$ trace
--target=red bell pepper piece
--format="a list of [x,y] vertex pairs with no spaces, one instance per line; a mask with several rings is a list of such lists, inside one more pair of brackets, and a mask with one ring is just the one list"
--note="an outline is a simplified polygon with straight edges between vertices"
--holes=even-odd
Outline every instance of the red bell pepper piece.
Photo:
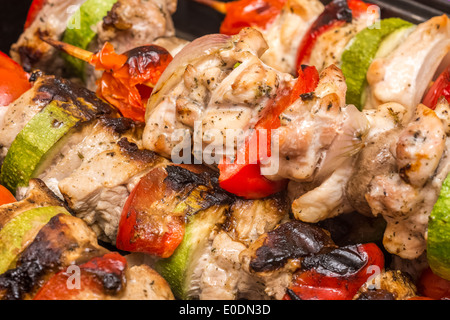
[[432,109],[435,109],[437,103],[439,98],[443,96],[450,104],[450,64],[438,77],[427,92],[424,97],[422,103]]
[[[104,255],[100,257],[96,257],[79,266],[80,273],[77,275],[71,272],[67,269],[57,273],[48,280],[35,295],[34,300],[74,300],[88,296],[101,296],[106,293],[116,293],[121,290],[125,280],[125,272],[127,265],[126,259],[118,253],[112,252]],[[111,276],[116,278],[117,281],[113,281],[109,284],[104,282],[105,278],[111,280]],[[76,281],[71,281],[71,277],[75,277],[79,276],[79,288]],[[70,283],[75,287],[68,287]],[[103,280],[102,276],[105,276]]]
[[118,233],[116,243],[117,248],[123,250],[133,252],[143,252],[164,258],[170,257],[182,241],[185,233],[185,225],[184,216],[176,215],[158,215],[152,216],[151,212],[152,208],[152,204],[160,202],[167,197],[164,181],[163,169],[157,169],[151,171],[140,180],[129,196],[124,206],[119,224]]
[[5,187],[1,185],[0,186],[0,205],[8,204],[11,203],[16,202],[16,200],[12,193]]
[[44,35],[41,35],[41,39],[49,44],[62,51],[79,59],[89,63],[94,66],[96,70],[103,70],[102,76],[97,81],[97,87],[96,94],[101,98],[118,108],[124,117],[130,118],[136,121],[145,122],[145,114],[146,104],[154,86],[167,66],[173,59],[169,52],[162,47],[155,45],[148,45],[135,48],[123,54],[117,54],[111,44],[106,42],[101,50],[95,54],[85,50],[66,43],[55,40]]
[[275,19],[280,13],[287,0],[238,0],[225,3],[225,7],[226,15],[220,27],[220,33],[230,35],[237,34],[242,28],[249,27],[258,27],[265,30],[269,24],[275,20]]
[[431,268],[427,267],[422,273],[418,281],[417,288],[419,293],[424,296],[429,298],[438,300],[443,299],[450,299],[450,281],[442,278],[432,272]]
[[21,66],[4,53],[0,52],[0,106],[7,106],[19,97],[26,91],[32,87],[29,81],[29,75],[25,72]]
[[42,9],[46,1],[47,0],[33,0],[33,1],[30,6],[26,19],[24,27],[24,29],[27,29],[33,22],[36,18],[39,13]]
[[269,158],[271,154],[271,141],[272,131],[280,127],[280,122],[279,115],[302,94],[308,93],[314,91],[318,84],[319,80],[319,75],[315,67],[303,66],[299,71],[299,76],[294,87],[291,92],[285,94],[278,100],[273,102],[273,104],[268,106],[266,115],[256,124],[254,133],[249,138],[243,147],[237,151],[236,159],[244,159],[243,163],[236,161],[232,162],[228,159],[224,159],[224,161],[218,165],[220,171],[219,182],[221,187],[225,190],[238,196],[249,199],[263,198],[276,193],[284,189],[287,184],[287,180],[271,181],[262,175],[260,166],[265,155],[258,149],[257,161],[253,163],[250,162],[251,145],[259,146],[259,142],[262,138],[267,140],[266,153]]
[[301,270],[295,273],[293,278],[293,282],[288,289],[288,292],[283,299],[286,300],[296,299],[305,300],[351,300],[355,295],[359,289],[369,278],[373,273],[368,267],[375,266],[382,270],[384,267],[384,257],[382,251],[373,243],[361,244],[356,246],[357,252],[364,258],[365,263],[360,269],[353,273],[342,275],[336,274],[329,270],[315,269],[310,269],[305,271]]
[[309,59],[315,44],[320,35],[329,30],[343,25],[352,21],[353,18],[357,18],[366,11],[371,5],[359,0],[334,0],[326,6],[324,10],[314,22],[304,36],[299,46],[297,53],[297,69],[299,69],[300,65],[309,63]]

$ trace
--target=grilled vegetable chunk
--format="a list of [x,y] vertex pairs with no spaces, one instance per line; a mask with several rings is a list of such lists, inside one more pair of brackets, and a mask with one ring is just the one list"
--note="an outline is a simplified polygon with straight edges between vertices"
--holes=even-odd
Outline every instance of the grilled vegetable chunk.
[[0,273],[4,272],[9,268],[14,267],[17,256],[21,253],[42,227],[54,216],[60,213],[69,214],[63,203],[39,180],[31,180],[29,193],[27,198],[21,201],[4,205],[0,207]]
[[144,252],[164,258],[170,257],[183,239],[186,219],[188,220],[199,211],[207,209],[212,206],[228,203],[233,199],[224,192],[217,189],[217,175],[201,166],[176,166],[170,165],[166,167],[159,167],[152,170],[141,179],[129,197],[122,213],[116,245],[119,249],[136,252]]

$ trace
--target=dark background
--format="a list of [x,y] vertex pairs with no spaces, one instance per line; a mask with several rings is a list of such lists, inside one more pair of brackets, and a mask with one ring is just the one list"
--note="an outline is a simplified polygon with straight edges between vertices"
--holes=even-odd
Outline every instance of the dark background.
[[[191,0],[179,0],[178,9],[173,17],[175,25],[180,32],[179,36],[194,38],[205,34],[218,32],[223,15],[211,9],[196,3]],[[414,23],[419,23],[433,16],[445,13],[450,14],[450,0],[369,0],[367,1],[379,5],[382,9],[382,16],[385,17],[397,16],[408,20]],[[23,30],[23,26],[26,18],[27,12],[32,0],[0,0],[0,50],[8,54],[11,44],[15,42]],[[323,0],[323,2],[328,4],[329,0]]]

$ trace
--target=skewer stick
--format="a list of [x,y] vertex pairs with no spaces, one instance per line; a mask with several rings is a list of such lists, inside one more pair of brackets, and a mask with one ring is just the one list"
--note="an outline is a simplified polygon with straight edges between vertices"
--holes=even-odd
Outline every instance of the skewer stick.
[[219,12],[223,14],[225,14],[227,13],[226,4],[227,3],[215,0],[193,0],[199,3],[203,4],[210,7]]
[[95,54],[91,52],[72,45],[67,43],[66,43],[56,40],[44,35],[40,35],[41,40],[49,44],[57,49],[62,51],[74,57],[84,61],[86,62],[90,62],[91,57]]

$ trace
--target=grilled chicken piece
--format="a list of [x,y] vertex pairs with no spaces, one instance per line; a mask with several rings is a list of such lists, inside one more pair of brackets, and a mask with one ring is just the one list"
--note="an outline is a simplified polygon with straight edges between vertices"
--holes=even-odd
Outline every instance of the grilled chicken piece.
[[367,190],[368,186],[375,175],[384,174],[395,171],[395,160],[392,155],[391,150],[391,146],[395,144],[402,127],[403,120],[406,110],[403,106],[395,103],[380,105],[377,110],[364,111],[370,123],[370,129],[366,139],[366,145],[357,156],[357,158],[351,177],[346,185],[346,193],[349,204],[360,213],[370,216],[372,216],[372,212],[366,201],[365,194],[362,190]]
[[416,287],[409,276],[397,270],[387,270],[382,272],[369,280],[361,287],[353,299],[356,300],[406,300],[417,295],[417,291]]
[[115,243],[118,226],[123,206],[130,193],[141,177],[157,165],[163,165],[165,160],[149,150],[139,149],[137,145],[127,140],[127,138],[122,138],[108,150],[96,154],[89,161],[85,161],[67,177],[60,181],[58,185],[61,193],[71,209],[75,212],[77,217],[81,218],[96,232],[100,239],[108,242]]
[[175,29],[172,21],[171,16],[176,10],[176,1],[170,0],[154,0],[150,1],[142,0],[118,0],[102,21],[97,28],[97,37],[90,46],[91,51],[95,52],[101,49],[106,41],[113,44],[116,52],[122,53],[143,45],[152,43],[156,39],[160,37],[169,37],[175,35]]
[[287,87],[291,86],[292,76],[280,73],[264,64],[257,58],[268,48],[260,32],[250,28],[242,30],[238,36],[212,35],[197,39],[188,45],[177,55],[163,74],[154,90],[147,107],[146,126],[143,139],[145,148],[152,150],[166,157],[170,157],[175,147],[179,148],[191,143],[190,139],[180,142],[179,133],[197,134],[201,141],[216,148],[217,159],[223,155],[223,142],[226,137],[226,129],[248,130],[260,119],[263,108]]
[[[143,128],[143,124],[135,122],[127,118],[116,118],[102,117],[104,118],[95,119],[81,126],[75,128],[69,132],[62,142],[63,146],[57,155],[53,157],[51,162],[44,166],[43,171],[36,173],[37,178],[43,180],[48,187],[58,196],[62,199],[63,197],[59,189],[59,182],[70,175],[84,163],[90,163],[94,157],[101,153],[113,150],[119,141],[123,138],[140,146]],[[16,197],[21,198],[25,188],[19,188]]]
[[371,64],[367,73],[367,80],[369,85],[369,89],[365,108],[375,108],[379,105],[386,102],[396,102],[404,105],[407,109],[410,116],[416,107],[420,102],[429,84],[437,70],[441,62],[450,50],[450,21],[447,15],[444,15],[432,18],[425,22],[418,25],[412,33],[392,52],[388,56],[374,60]]
[[297,62],[296,60],[298,48],[304,35],[309,28],[311,24],[323,10],[324,6],[320,1],[314,0],[288,0],[277,17],[265,30],[260,30],[267,41],[269,45],[269,49],[261,56],[261,60],[268,65],[282,72],[294,75],[297,73],[296,67]]
[[6,155],[7,151],[19,132],[23,129],[33,116],[40,112],[44,107],[52,101],[57,101],[62,102],[60,105],[75,116],[88,122],[98,117],[103,116],[117,117],[118,113],[116,109],[101,100],[92,92],[84,88],[76,85],[67,80],[57,77],[44,75],[40,72],[32,73],[31,80],[34,82],[32,88],[26,92],[10,105],[8,106],[0,124],[0,145],[2,148],[1,154],[2,160]]
[[131,266],[127,273],[127,284],[122,294],[115,298],[122,300],[174,300],[173,294],[166,280],[159,275],[155,270],[146,265]]
[[351,175],[356,156],[364,145],[366,137],[369,132],[369,121],[364,113],[360,112],[352,105],[345,105],[345,98],[346,86],[341,72],[335,65],[322,70],[319,84],[312,97],[300,98],[289,107],[280,115],[281,125],[279,132],[279,170],[277,176],[287,178],[291,180],[288,187],[290,197],[292,201],[292,212],[296,218],[306,222],[316,222],[353,210],[347,200],[345,189]]
[[284,195],[277,195],[270,198],[259,200],[244,200],[238,199],[231,205],[227,219],[220,230],[216,234],[205,249],[197,268],[195,283],[198,283],[198,299],[205,300],[248,299],[269,299],[264,290],[264,286],[259,279],[242,269],[240,255],[261,236],[276,227],[288,215],[288,205]]
[[393,113],[391,129],[380,132],[369,139],[366,148],[362,150],[355,165],[355,170],[347,187],[349,201],[356,210],[364,214],[382,215],[387,222],[383,243],[386,249],[390,252],[406,259],[415,259],[422,254],[426,246],[425,238],[429,215],[437,199],[444,179],[450,171],[450,163],[448,157],[450,142],[448,138],[448,116],[450,109],[447,101],[443,98],[434,111],[421,104],[416,109],[411,120],[398,122],[399,113]]
[[[175,30],[171,16],[176,10],[177,2],[172,0],[118,0],[109,12],[97,26],[97,36],[90,44],[88,50],[94,52],[100,51],[106,41],[112,44],[116,52],[123,53],[140,46],[151,44],[158,38],[163,37],[175,37]],[[86,86],[90,89],[95,91],[96,86],[95,82],[101,75],[103,71],[95,71],[92,66],[86,64]]]
[[354,163],[354,159],[350,159],[336,169],[324,182],[317,186],[315,182],[309,183],[303,183],[292,181],[289,184],[288,188],[290,191],[290,198],[293,199],[291,208],[295,218],[305,222],[314,223],[346,213],[352,212],[353,208],[348,202],[346,194],[346,186],[349,182],[353,169]]
[[11,46],[10,56],[21,65],[28,73],[34,69],[40,69],[48,73],[61,76],[64,68],[64,60],[60,57],[58,52],[50,45],[40,40],[40,33],[45,34],[54,39],[59,39],[67,27],[70,17],[75,13],[77,9],[85,0],[75,0],[71,2],[55,0],[46,0],[42,9],[38,14],[33,22],[21,35],[16,43]]
[[[171,15],[176,11],[176,1],[170,0],[166,1],[162,0],[145,1],[141,0],[119,0],[103,19],[95,27],[98,36],[91,42],[89,49],[96,51],[102,47],[105,41],[113,43],[117,52],[121,53],[138,46],[149,44],[158,37],[175,35]],[[70,18],[85,0],[70,1],[70,3],[53,0],[46,0],[44,6],[34,21],[22,34],[18,40],[11,48],[11,57],[23,66],[26,71],[31,71],[35,69],[39,69],[54,75],[63,76],[65,72],[65,62],[60,56],[58,51],[48,44],[40,40],[40,34],[44,34],[54,39],[60,39],[67,27]],[[88,74],[93,72],[91,67]]]
[[281,125],[278,131],[279,139],[279,168],[277,176],[301,182],[310,181],[321,182],[348,159],[357,154],[364,144],[364,138],[369,128],[367,118],[352,105],[345,105],[346,84],[342,73],[336,66],[330,66],[323,71],[317,88],[312,96],[300,97],[280,115]]

